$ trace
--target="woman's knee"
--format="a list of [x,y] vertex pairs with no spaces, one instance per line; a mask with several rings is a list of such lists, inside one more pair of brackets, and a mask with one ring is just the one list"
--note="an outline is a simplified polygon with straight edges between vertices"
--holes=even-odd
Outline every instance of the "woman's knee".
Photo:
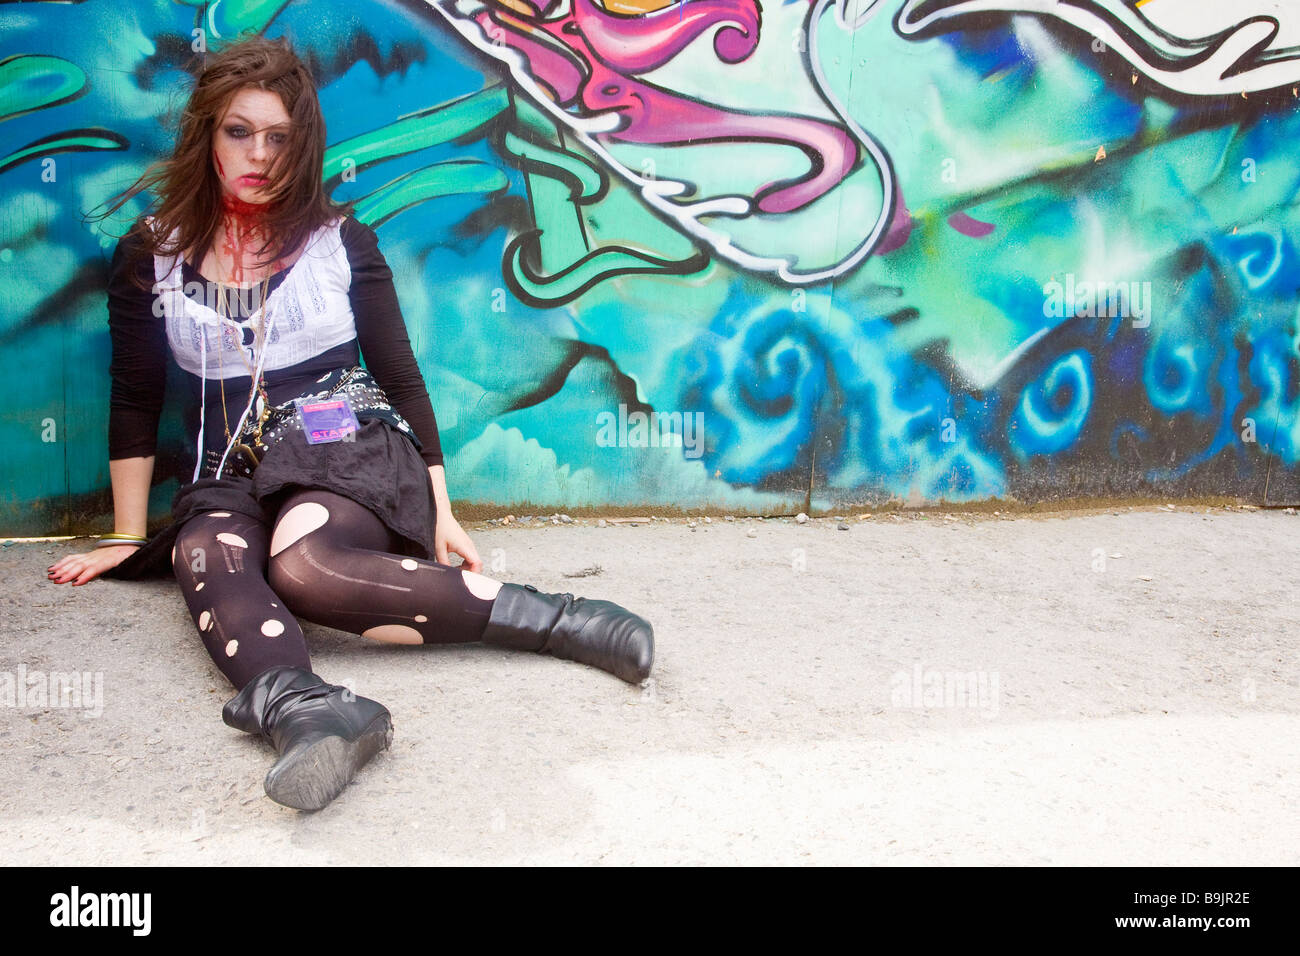
[[203,512],[188,520],[179,530],[171,554],[173,568],[179,570],[183,565],[196,575],[207,572],[210,566],[242,571],[247,563],[258,564],[255,552],[264,539],[264,528],[251,517],[224,511]]

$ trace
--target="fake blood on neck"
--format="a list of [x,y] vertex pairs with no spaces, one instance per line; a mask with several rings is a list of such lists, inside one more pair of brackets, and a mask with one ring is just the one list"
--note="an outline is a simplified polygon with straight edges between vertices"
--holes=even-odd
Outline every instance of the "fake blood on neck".
[[[245,281],[246,257],[249,263],[254,262],[268,238],[268,215],[276,208],[274,203],[253,203],[242,200],[229,193],[222,193],[222,220],[224,237],[222,243],[222,252],[231,262],[230,283],[239,284]],[[272,265],[272,272],[279,271],[282,262],[278,258]]]

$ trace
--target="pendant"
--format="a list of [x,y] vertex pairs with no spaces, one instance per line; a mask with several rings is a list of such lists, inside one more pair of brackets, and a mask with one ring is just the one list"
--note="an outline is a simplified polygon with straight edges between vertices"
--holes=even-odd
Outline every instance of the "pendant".
[[233,451],[236,453],[241,453],[246,454],[251,461],[254,467],[260,464],[260,460],[251,447],[243,443],[239,443],[234,446]]

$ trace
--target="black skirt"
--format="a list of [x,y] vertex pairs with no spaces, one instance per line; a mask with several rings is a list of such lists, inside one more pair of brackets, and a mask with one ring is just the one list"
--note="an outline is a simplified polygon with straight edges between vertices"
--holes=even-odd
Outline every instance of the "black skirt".
[[341,494],[368,508],[401,540],[398,554],[434,560],[436,508],[428,469],[412,441],[388,423],[375,419],[362,420],[354,441],[340,441],[311,445],[298,434],[272,444],[251,477],[201,478],[178,489],[171,505],[172,523],[117,566],[103,573],[104,577],[126,579],[173,575],[171,553],[181,527],[192,517],[210,511],[229,511],[250,516],[272,529],[285,496],[297,488],[319,488]]

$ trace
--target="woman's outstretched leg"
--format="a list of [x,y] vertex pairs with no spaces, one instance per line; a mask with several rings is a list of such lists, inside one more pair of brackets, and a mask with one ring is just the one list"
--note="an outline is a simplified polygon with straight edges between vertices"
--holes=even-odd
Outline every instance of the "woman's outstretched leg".
[[312,671],[301,627],[282,598],[274,592],[266,579],[269,535],[264,525],[245,515],[214,511],[191,518],[180,531],[172,558],[177,579],[209,655],[240,692],[223,707],[223,718],[229,726],[269,739],[280,755],[265,777],[265,791],[276,803],[312,811],[328,804],[375,754],[389,746],[392,737],[391,714],[380,704],[322,680]]
[[310,621],[382,641],[407,644],[476,642],[482,639],[500,583],[481,575],[438,563],[391,553],[398,540],[372,511],[347,497],[320,489],[298,489],[285,499],[271,537],[269,580],[293,612]]
[[405,644],[482,642],[549,654],[603,669],[633,684],[647,678],[653,659],[653,630],[647,621],[612,602],[542,593],[530,585],[503,584],[480,574],[390,552],[397,540],[375,514],[349,498],[319,489],[293,491],[281,508],[271,539],[269,579],[288,607],[305,619],[380,640]]
[[174,573],[204,645],[216,665],[238,690],[265,670],[280,664],[310,670],[309,657],[300,625],[266,580],[268,536],[265,526],[247,515],[216,511],[194,516],[181,527],[172,555]]

